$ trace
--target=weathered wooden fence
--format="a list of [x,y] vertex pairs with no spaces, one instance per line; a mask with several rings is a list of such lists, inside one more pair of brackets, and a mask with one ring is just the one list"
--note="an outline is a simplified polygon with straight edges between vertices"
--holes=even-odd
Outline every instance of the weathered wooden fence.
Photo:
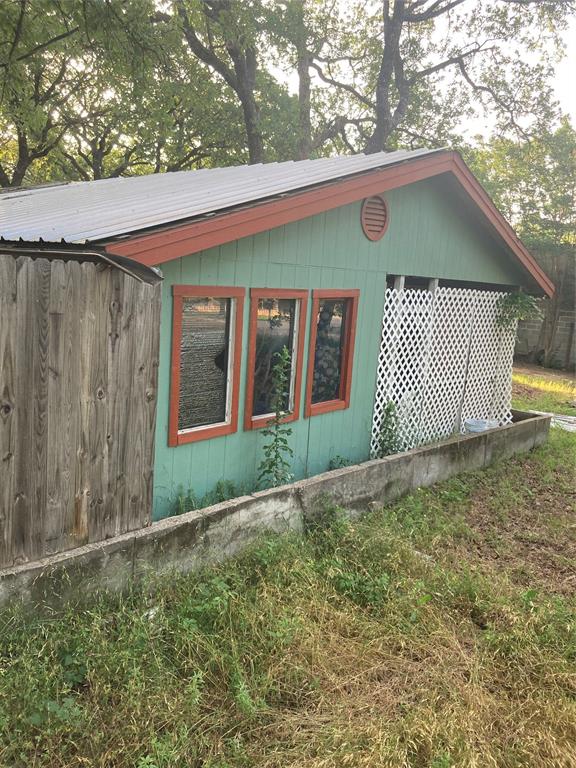
[[89,263],[37,260],[0,254],[0,567],[32,560],[147,525],[151,518],[153,457],[159,337],[160,290],[110,267]]

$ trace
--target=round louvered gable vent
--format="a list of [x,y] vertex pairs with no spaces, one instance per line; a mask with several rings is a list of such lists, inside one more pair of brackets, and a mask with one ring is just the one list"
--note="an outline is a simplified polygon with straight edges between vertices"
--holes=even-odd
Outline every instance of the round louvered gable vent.
[[368,198],[363,201],[361,212],[361,223],[363,231],[367,238],[373,241],[379,240],[385,233],[388,223],[388,209],[385,200],[379,195]]

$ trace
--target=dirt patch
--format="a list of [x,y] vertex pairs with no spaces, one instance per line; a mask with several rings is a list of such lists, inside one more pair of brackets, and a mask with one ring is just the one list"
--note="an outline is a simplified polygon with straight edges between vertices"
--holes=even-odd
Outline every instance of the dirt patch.
[[576,374],[568,371],[562,371],[546,368],[540,366],[527,364],[514,364],[514,373],[532,376],[536,376],[555,381],[564,381],[574,386],[576,383]]
[[576,596],[576,491],[567,491],[562,473],[553,473],[549,482],[543,484],[541,467],[530,461],[523,461],[522,468],[522,487],[510,489],[513,500],[502,506],[498,498],[492,495],[489,488],[476,490],[465,518],[472,532],[471,539],[461,547],[477,562],[499,572],[506,572],[515,583],[538,588],[557,594]]
[[526,385],[513,382],[512,393],[513,398],[531,399],[535,399],[542,395],[540,391]]

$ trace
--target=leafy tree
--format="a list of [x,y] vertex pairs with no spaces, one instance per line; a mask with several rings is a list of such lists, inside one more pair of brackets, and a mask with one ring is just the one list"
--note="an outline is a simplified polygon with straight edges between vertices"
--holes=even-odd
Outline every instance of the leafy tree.
[[174,6],[182,25],[183,34],[191,52],[220,77],[237,96],[242,106],[250,163],[264,162],[264,144],[260,119],[260,108],[257,97],[259,22],[261,7],[258,2],[243,3],[236,0],[175,0]]
[[358,121],[339,110],[341,105],[328,88],[316,88],[312,79],[323,60],[323,52],[328,40],[335,39],[341,34],[337,0],[326,2],[311,2],[307,0],[287,0],[284,2],[266,6],[265,25],[267,38],[276,51],[286,77],[295,72],[298,80],[297,107],[297,118],[291,121],[297,137],[297,144],[294,155],[294,159],[305,159],[320,154],[327,154],[333,149],[343,151],[355,149],[347,142],[346,128],[350,125],[357,125]]
[[19,3],[0,5],[0,26],[4,39],[0,46],[0,185],[8,186],[62,179],[95,179],[130,174],[179,170],[206,164],[225,164],[245,161],[242,145],[243,119],[237,104],[197,59],[191,59],[182,43],[181,29],[174,18],[158,13],[154,0],[86,0],[81,3],[56,3],[51,0],[23,0]]
[[379,2],[356,0],[342,9],[338,35],[326,41],[320,62],[312,65],[321,81],[328,85],[347,106],[348,124],[357,120],[350,144],[369,153],[393,148],[416,138],[419,144],[436,144],[447,137],[462,118],[482,107],[490,111],[501,130],[524,134],[555,117],[550,84],[555,51],[559,45],[558,35],[575,6],[570,0],[495,0],[470,3],[466,0],[383,0]]
[[[209,165],[224,165],[245,160],[242,151],[242,119],[237,107],[205,73],[192,72],[185,67],[199,68],[197,62],[173,62],[168,66],[157,66],[149,77],[146,89],[135,98],[131,82],[117,79],[112,93],[103,94],[86,91],[73,107],[87,116],[80,124],[72,124],[54,157],[59,171],[65,178],[95,179],[130,174],[171,172]],[[81,102],[91,100],[86,106]]]
[[488,142],[481,142],[479,147],[467,150],[467,160],[507,218],[515,224],[517,231],[542,262],[556,286],[555,296],[545,304],[545,316],[538,347],[544,352],[543,362],[546,366],[551,364],[559,318],[563,302],[573,306],[573,295],[566,298],[576,268],[576,131],[564,117],[555,130],[544,130],[529,141],[514,141],[508,138],[498,137]]
[[544,130],[528,141],[515,141],[509,138],[497,137],[490,141],[480,141],[479,147],[468,150],[467,157],[472,167],[505,215],[514,222],[519,232],[529,245],[538,249],[557,251],[576,245],[576,132],[565,116],[556,129]]
[[[118,76],[127,78],[135,92],[144,79],[150,55],[157,47],[155,30],[149,20],[154,9],[153,0],[126,3],[121,0],[85,0],[81,2],[62,3],[51,0],[20,0],[0,5],[0,142],[3,151],[0,166],[0,185],[17,186],[22,183],[34,165],[56,152],[65,137],[82,126],[88,119],[105,120],[111,109],[110,85]],[[97,92],[101,97],[94,100],[92,95]],[[90,112],[84,111],[89,104]]]
[[287,0],[16,0],[0,3],[0,186],[64,178],[87,179],[235,163],[310,157],[340,152],[375,151],[403,146],[435,146],[459,143],[455,128],[467,117],[485,109],[493,115],[501,136],[531,135],[552,124],[556,113],[550,87],[554,48],[574,4],[567,0]]

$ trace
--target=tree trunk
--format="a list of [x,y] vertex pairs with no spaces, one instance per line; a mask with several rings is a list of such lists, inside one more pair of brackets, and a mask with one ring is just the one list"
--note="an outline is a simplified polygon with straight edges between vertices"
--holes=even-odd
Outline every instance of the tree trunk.
[[309,68],[310,64],[310,56],[307,50],[298,50],[298,59],[299,97],[298,101],[299,115],[299,134],[297,160],[309,159],[312,147],[310,105],[310,98],[311,88]]
[[257,63],[256,52],[251,48],[246,48],[243,52],[235,42],[227,42],[227,48],[233,63],[236,83],[235,89],[242,106],[250,164],[263,163],[264,159],[263,141],[260,123],[259,108],[255,96]]
[[[384,39],[381,64],[376,87],[375,120],[375,126],[372,134],[365,145],[365,154],[371,154],[385,150],[389,137],[405,117],[410,97],[410,85],[404,74],[404,65],[400,48],[400,41],[405,18],[406,8],[405,0],[394,0],[392,16],[389,12],[389,0],[384,0],[383,7],[383,17]],[[396,106],[392,110],[391,97],[393,84],[398,93]]]
[[249,164],[264,163],[264,152],[259,115],[259,109],[253,94],[251,91],[246,91],[240,86],[238,90],[238,95],[241,102],[243,112],[249,156]]
[[296,14],[296,25],[294,42],[297,56],[298,90],[298,110],[299,128],[297,153],[296,160],[309,159],[312,149],[311,106],[311,90],[310,67],[312,58],[308,49],[308,35],[304,15],[304,2],[296,2],[294,6]]

